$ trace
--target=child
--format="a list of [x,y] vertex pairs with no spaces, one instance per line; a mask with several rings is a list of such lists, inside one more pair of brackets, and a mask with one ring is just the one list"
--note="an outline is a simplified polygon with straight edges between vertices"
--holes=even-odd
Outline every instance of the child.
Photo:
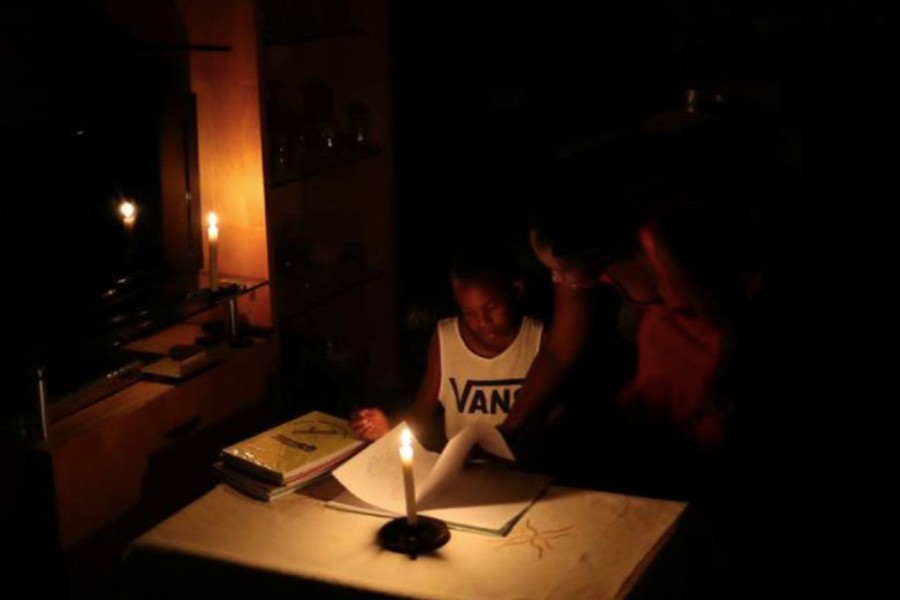
[[[440,320],[429,345],[425,371],[413,405],[405,418],[420,439],[441,405],[444,412],[444,430],[448,439],[470,423],[483,421],[497,426],[504,421],[516,399],[521,385],[542,343],[543,325],[539,320],[522,315],[519,310],[519,302],[524,291],[524,281],[516,275],[512,260],[499,253],[479,253],[470,251],[459,256],[451,267],[450,278],[454,299],[461,315]],[[352,415],[351,425],[356,435],[365,441],[375,441],[392,427],[384,412],[376,408],[365,408]]]

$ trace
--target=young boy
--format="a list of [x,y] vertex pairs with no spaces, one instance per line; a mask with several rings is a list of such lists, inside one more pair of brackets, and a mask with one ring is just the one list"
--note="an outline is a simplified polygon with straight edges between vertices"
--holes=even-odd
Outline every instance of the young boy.
[[[452,290],[460,315],[439,321],[429,346],[425,371],[413,405],[405,418],[420,440],[440,407],[444,410],[444,430],[448,440],[469,423],[482,422],[497,425],[503,422],[516,400],[519,389],[541,345],[543,333],[542,321],[520,314],[519,302],[524,291],[524,280],[517,276],[513,261],[502,254],[471,251],[458,256],[449,273]],[[392,428],[384,412],[376,408],[364,408],[351,417],[351,425],[358,438],[373,442]]]

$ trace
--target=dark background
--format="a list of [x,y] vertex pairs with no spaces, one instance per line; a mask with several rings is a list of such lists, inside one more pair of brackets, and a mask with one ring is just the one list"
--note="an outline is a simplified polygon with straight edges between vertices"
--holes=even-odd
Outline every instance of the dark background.
[[[727,103],[748,105],[772,131],[775,151],[800,182],[794,195],[780,198],[769,218],[781,236],[776,251],[785,346],[793,346],[795,376],[805,395],[828,372],[826,392],[880,389],[879,362],[870,333],[883,329],[882,311],[864,308],[887,293],[892,222],[890,210],[895,105],[886,46],[890,27],[883,2],[819,1],[650,0],[623,4],[560,2],[463,2],[438,8],[431,4],[393,2],[391,18],[401,303],[404,310],[446,292],[446,259],[460,240],[504,235],[524,244],[528,206],[545,186],[549,165],[653,114],[682,107],[687,87],[721,91]],[[840,402],[825,402],[814,411],[839,410]]]
[[710,1],[686,2],[657,0],[616,5],[561,2],[465,2],[436,10],[435,6],[394,2],[392,15],[398,198],[400,225],[399,251],[405,298],[414,300],[431,278],[444,276],[440,267],[452,247],[467,236],[524,236],[527,208],[553,161],[597,143],[604,135],[629,129],[648,116],[683,106],[687,87],[722,91],[727,101],[752,103],[769,115],[783,133],[784,149],[796,170],[804,169],[803,129],[811,83],[816,27],[834,27],[842,19],[839,8],[815,10],[790,2],[731,3]]

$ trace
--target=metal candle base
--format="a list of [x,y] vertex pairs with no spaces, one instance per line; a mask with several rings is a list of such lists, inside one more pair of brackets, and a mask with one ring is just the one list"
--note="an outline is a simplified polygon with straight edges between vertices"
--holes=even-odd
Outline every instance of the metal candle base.
[[406,517],[395,518],[387,523],[379,530],[378,539],[381,546],[388,550],[409,555],[411,559],[415,559],[417,555],[426,553],[441,547],[449,541],[450,533],[445,523],[437,519],[418,515],[416,525],[409,527]]
[[254,345],[253,339],[243,334],[240,325],[237,306],[237,294],[240,289],[239,285],[230,283],[215,290],[206,290],[215,304],[220,304],[222,300],[226,300],[227,315],[223,333],[216,332],[196,337],[195,342],[198,346],[209,347],[217,345],[227,340],[232,347],[241,348],[248,348]]

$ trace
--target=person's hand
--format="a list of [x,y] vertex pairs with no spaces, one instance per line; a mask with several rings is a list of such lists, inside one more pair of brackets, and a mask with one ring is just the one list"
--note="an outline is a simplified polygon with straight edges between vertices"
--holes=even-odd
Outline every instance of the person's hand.
[[374,408],[364,408],[354,413],[351,417],[350,424],[354,434],[358,438],[367,442],[372,442],[378,439],[387,433],[390,429],[390,425],[386,416],[380,409]]

